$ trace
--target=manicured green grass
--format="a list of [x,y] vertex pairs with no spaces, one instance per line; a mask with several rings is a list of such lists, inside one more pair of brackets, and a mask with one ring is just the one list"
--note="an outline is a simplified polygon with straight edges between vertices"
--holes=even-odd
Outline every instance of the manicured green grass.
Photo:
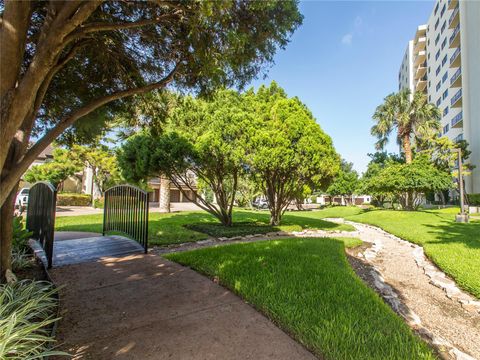
[[456,223],[454,219],[458,209],[444,209],[442,210],[435,210],[411,212],[405,211],[375,210],[348,217],[349,220],[375,225],[401,238],[412,242],[421,245],[428,257],[440,267],[444,272],[453,277],[460,286],[480,299],[480,222],[474,222],[466,224]]
[[350,220],[377,226],[401,238],[412,242],[421,245],[429,258],[439,266],[442,270],[455,279],[460,286],[480,299],[480,221],[474,221],[468,224],[461,224],[454,221],[458,208],[453,208],[438,210],[410,211],[377,210],[363,211],[358,210],[357,214],[345,215],[350,211],[355,211],[347,208],[332,208],[316,212],[320,218],[331,217],[344,217]]
[[[149,242],[153,245],[163,245],[196,241],[208,238],[208,234],[218,237],[230,237],[249,234],[264,233],[272,231],[299,231],[303,229],[316,229],[352,231],[353,227],[349,225],[332,223],[322,220],[313,211],[307,211],[299,213],[287,213],[282,220],[282,225],[277,227],[268,226],[269,213],[265,211],[256,211],[236,210],[234,214],[234,226],[229,228],[221,226],[215,218],[206,212],[186,212],[166,214],[154,213],[149,213]],[[103,214],[77,216],[63,217],[56,218],[56,231],[79,231],[102,232]]]
[[349,246],[356,246],[361,242],[357,239],[295,238],[281,240],[219,246],[188,252],[169,254],[167,258],[188,266],[211,277],[218,277],[221,284],[231,289],[262,312],[316,354],[325,359],[435,359],[431,351],[381,299],[374,291],[369,288],[356,276],[346,260],[343,241]]

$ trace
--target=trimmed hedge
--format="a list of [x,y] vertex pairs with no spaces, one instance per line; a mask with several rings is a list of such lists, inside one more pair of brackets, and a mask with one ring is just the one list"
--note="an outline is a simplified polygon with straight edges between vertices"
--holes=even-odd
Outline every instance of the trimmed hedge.
[[468,201],[469,205],[478,206],[480,206],[480,193],[478,194],[468,194]]
[[91,195],[86,194],[70,193],[59,193],[57,196],[57,205],[62,206],[90,206],[92,201],[91,200]]

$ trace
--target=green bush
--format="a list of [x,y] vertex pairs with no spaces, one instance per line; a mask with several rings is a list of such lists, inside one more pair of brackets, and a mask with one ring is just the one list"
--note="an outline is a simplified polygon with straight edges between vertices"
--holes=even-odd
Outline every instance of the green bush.
[[91,197],[92,196],[87,194],[69,193],[59,193],[57,196],[57,205],[62,206],[90,206],[92,202]]
[[23,222],[23,216],[14,216],[13,223],[13,233],[12,246],[14,251],[25,251],[28,247],[28,240],[31,236],[33,232],[28,232],[25,228]]
[[66,356],[66,353],[50,350],[51,346],[55,341],[50,332],[51,326],[59,319],[55,317],[58,301],[56,297],[56,290],[51,283],[41,281],[24,280],[9,284],[0,284],[0,359],[10,359],[14,360],[27,359],[40,359],[50,356]]
[[469,205],[478,206],[480,206],[480,193],[478,194],[468,194],[468,201]]
[[95,199],[93,202],[93,206],[94,208],[98,208],[103,209],[104,207],[104,199],[103,197],[99,199]]

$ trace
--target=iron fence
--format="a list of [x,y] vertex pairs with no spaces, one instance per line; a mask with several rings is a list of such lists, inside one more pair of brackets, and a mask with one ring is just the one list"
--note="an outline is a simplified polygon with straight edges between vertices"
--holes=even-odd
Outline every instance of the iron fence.
[[108,232],[120,232],[129,236],[138,242],[144,247],[145,253],[148,251],[148,214],[149,210],[148,193],[142,189],[129,185],[119,185],[106,190],[104,194],[104,209],[103,236]]
[[54,238],[55,212],[56,208],[57,192],[55,187],[50,182],[36,182],[30,189],[27,210],[26,226],[27,230],[33,232],[32,237],[40,242],[46,254],[48,265],[47,263],[48,269],[52,267],[53,246]]

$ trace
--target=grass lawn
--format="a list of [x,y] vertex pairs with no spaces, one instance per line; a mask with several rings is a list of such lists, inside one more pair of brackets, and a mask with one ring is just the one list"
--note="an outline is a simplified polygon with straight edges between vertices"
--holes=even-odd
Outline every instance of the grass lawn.
[[403,211],[371,211],[348,217],[349,220],[375,225],[401,238],[421,245],[428,256],[433,261],[445,272],[454,278],[459,285],[480,299],[480,222],[474,222],[467,224],[455,223],[454,218],[459,209],[443,209],[435,210],[411,212]]
[[303,239],[295,238],[281,240],[220,246],[188,252],[169,254],[167,258],[188,266],[211,277],[218,277],[221,284],[231,289],[262,312],[316,354],[327,359],[435,359],[431,351],[381,299],[376,293],[365,285],[355,274],[346,260],[343,240],[346,246],[356,246],[361,242],[356,239],[331,239],[313,238]]
[[460,286],[480,299],[480,221],[474,221],[468,224],[455,223],[454,218],[459,209],[453,208],[439,210],[411,211],[376,210],[364,211],[359,211],[355,214],[348,215],[348,208],[332,208],[317,212],[320,218],[331,217],[344,217],[350,220],[362,223],[366,223],[377,226],[401,238],[423,246],[425,252],[442,270],[455,279]]
[[[298,231],[306,229],[344,230],[349,231],[353,230],[353,226],[342,224],[336,224],[322,220],[316,213],[311,211],[286,213],[283,218],[281,226],[275,227],[268,225],[269,219],[269,213],[265,211],[256,211],[236,210],[234,214],[234,226],[230,228],[222,227],[215,218],[206,212],[187,212],[164,214],[153,212],[149,214],[149,244],[154,245],[163,245],[196,241],[207,238],[208,234],[218,237],[229,237],[274,231]],[[87,215],[63,217],[57,217],[55,226],[57,231],[81,231],[102,232],[103,214],[94,215]]]

